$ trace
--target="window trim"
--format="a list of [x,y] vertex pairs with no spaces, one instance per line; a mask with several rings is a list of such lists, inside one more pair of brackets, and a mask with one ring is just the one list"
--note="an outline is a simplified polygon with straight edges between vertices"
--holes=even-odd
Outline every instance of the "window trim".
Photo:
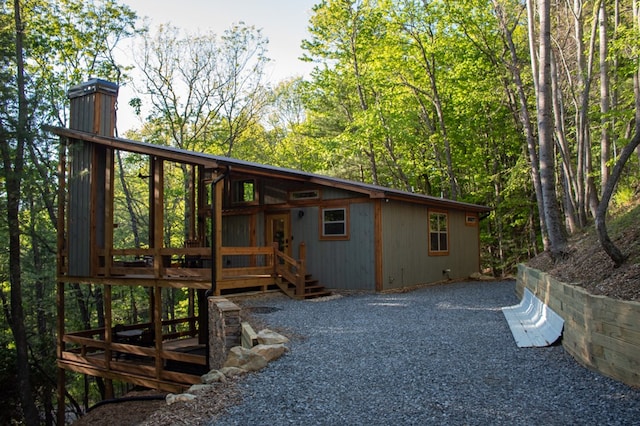
[[[253,178],[245,178],[243,179],[233,179],[230,184],[231,188],[231,201],[233,205],[253,205],[258,204],[258,199],[257,180]],[[246,201],[242,199],[237,199],[240,194],[238,190],[239,185],[244,185],[246,184],[251,182],[253,190],[253,199],[249,201]],[[244,189],[242,192],[244,196]]]
[[479,218],[477,213],[474,213],[468,212],[466,213],[465,214],[465,225],[471,227],[476,227],[478,226]]
[[[349,227],[350,219],[349,206],[334,206],[330,207],[319,207],[319,240],[349,240],[350,236],[350,231]],[[333,234],[326,235],[324,231],[325,231],[325,227],[324,212],[332,210],[344,210],[344,234],[337,235]],[[342,223],[342,221],[336,221],[334,222],[328,222],[331,223]]]
[[[289,200],[293,202],[297,202],[314,201],[320,199],[320,189],[312,188],[314,189],[301,190],[289,191]],[[314,194],[309,196],[304,196],[307,194]]]
[[[427,221],[428,229],[428,256],[448,256],[450,253],[450,240],[449,235],[450,231],[449,218],[449,212],[442,210],[431,210],[431,208],[428,212],[428,217]],[[431,238],[433,232],[431,228],[431,219],[432,215],[444,216],[446,226],[445,231],[438,230],[434,231],[438,234],[438,242],[440,239],[440,235],[445,233],[446,237],[446,250],[434,249],[432,247],[432,242]]]

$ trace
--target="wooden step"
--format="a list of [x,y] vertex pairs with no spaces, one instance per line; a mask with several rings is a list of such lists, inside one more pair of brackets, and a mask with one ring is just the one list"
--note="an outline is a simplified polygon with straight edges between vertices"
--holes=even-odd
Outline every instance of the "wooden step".
[[280,289],[291,298],[298,299],[308,299],[320,297],[325,297],[331,295],[331,292],[321,285],[318,280],[314,279],[310,273],[305,276],[305,284],[302,296],[296,295],[296,285],[286,280],[281,276],[276,277],[276,282]]

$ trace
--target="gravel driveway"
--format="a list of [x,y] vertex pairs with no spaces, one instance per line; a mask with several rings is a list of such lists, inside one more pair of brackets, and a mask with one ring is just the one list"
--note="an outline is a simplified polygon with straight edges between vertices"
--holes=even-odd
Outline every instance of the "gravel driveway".
[[640,391],[599,375],[580,366],[559,346],[544,348],[517,348],[500,308],[517,303],[513,281],[500,282],[467,282],[424,288],[401,294],[358,294],[322,301],[292,301],[282,295],[275,294],[242,300],[243,305],[254,306],[254,315],[270,327],[292,337],[289,353],[260,372],[249,376],[239,383],[245,400],[214,421],[215,425],[417,425],[443,424],[464,425],[640,425]]

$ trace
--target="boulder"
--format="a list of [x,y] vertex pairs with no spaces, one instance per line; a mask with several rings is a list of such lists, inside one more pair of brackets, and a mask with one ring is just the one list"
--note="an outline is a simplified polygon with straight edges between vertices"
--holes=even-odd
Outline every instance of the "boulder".
[[243,369],[244,368],[232,367],[224,367],[219,371],[221,372],[228,378],[239,376],[247,373],[247,370]]
[[267,366],[267,360],[261,355],[241,346],[235,346],[229,351],[227,359],[223,367],[236,367],[241,368],[247,371],[257,371]]
[[210,371],[206,374],[202,376],[201,377],[202,383],[205,384],[209,384],[217,382],[221,382],[225,384],[226,380],[225,374],[220,371],[214,369]]
[[260,344],[253,347],[251,351],[260,355],[270,362],[277,359],[283,355],[287,351],[287,347],[283,344],[274,344],[268,345],[264,344]]
[[478,272],[473,272],[469,277],[470,279],[478,281],[494,281],[495,279],[495,277],[484,275]]
[[214,384],[193,384],[187,391],[187,393],[194,394],[204,393],[205,392],[213,388],[214,388]]
[[171,405],[177,402],[185,402],[193,400],[197,398],[195,395],[187,393],[177,394],[173,394],[169,393],[165,398],[167,405]]
[[259,344],[267,345],[271,345],[284,344],[289,342],[288,338],[278,333],[268,329],[264,329],[259,331],[257,335],[257,339]]

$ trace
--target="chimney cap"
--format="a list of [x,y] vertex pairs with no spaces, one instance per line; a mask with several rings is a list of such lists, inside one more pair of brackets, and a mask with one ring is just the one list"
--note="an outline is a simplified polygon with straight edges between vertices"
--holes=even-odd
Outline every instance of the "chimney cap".
[[100,92],[116,96],[118,92],[118,84],[104,80],[99,78],[95,78],[87,81],[78,85],[69,88],[67,94],[69,99],[71,99],[83,96],[97,92]]

